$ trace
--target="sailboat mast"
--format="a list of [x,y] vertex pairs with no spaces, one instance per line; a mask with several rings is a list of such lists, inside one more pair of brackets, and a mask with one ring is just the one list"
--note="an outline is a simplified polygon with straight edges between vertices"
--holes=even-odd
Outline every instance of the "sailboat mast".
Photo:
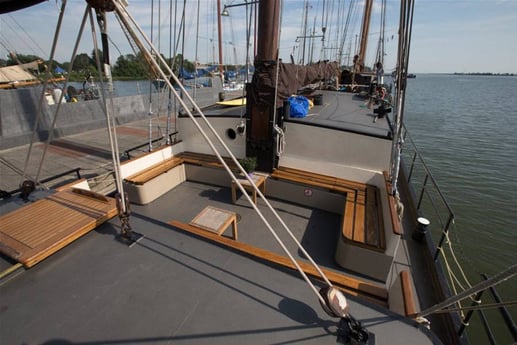
[[275,104],[268,101],[255,99],[252,95],[258,93],[256,81],[266,64],[276,63],[278,55],[278,45],[279,39],[278,35],[280,11],[280,1],[274,0],[260,0],[258,13],[257,48],[254,64],[256,70],[252,83],[247,86],[247,138],[248,136],[246,151],[247,156],[253,156],[257,157],[258,169],[262,171],[272,171],[275,165],[276,156],[273,136]]
[[365,5],[362,25],[361,29],[361,33],[360,48],[358,56],[359,56],[358,61],[360,64],[364,65],[365,61],[367,45],[369,32],[370,21],[373,3],[373,0],[366,0]]
[[256,62],[273,61],[277,59],[278,43],[279,15],[280,6],[280,2],[275,0],[260,0],[259,5],[258,37]]
[[223,67],[223,63],[222,42],[222,30],[221,9],[221,1],[217,0],[217,8],[218,28],[218,39],[219,59],[219,68],[220,76],[223,77],[223,71],[224,73]]

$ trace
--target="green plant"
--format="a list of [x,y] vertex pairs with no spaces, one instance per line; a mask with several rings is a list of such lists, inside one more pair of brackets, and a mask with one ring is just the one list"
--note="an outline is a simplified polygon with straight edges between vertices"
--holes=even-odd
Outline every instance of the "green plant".
[[239,159],[239,162],[244,169],[247,173],[250,173],[254,171],[257,165],[257,161],[256,157],[244,157],[246,158]]

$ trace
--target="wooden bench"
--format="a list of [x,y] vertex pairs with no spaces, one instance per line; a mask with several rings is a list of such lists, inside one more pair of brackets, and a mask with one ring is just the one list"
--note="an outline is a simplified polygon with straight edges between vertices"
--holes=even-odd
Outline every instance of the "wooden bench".
[[402,291],[402,299],[403,297],[405,315],[409,317],[413,317],[417,314],[417,309],[415,301],[415,295],[409,271],[401,271],[400,274],[401,283]]
[[[185,151],[177,155],[177,157],[182,159],[184,163],[201,166],[207,167],[224,168],[224,167],[217,157],[217,156],[209,154],[205,154]],[[228,157],[223,157],[223,159],[232,171],[237,172],[239,171],[238,167],[232,159]]]
[[[216,234],[176,220],[167,223],[176,228],[204,238],[213,242],[220,244],[249,256],[283,267],[296,270],[295,266],[288,257],[273,252],[242,242],[235,241],[229,238],[220,236]],[[333,285],[354,296],[358,296],[383,307],[388,307],[388,295],[387,291],[383,285],[374,283],[331,270],[321,268],[323,272]],[[297,263],[305,273],[315,278],[321,278],[319,274],[311,264],[299,260]]]
[[397,210],[397,203],[394,196],[390,194],[391,188],[392,190],[392,184],[391,184],[389,175],[387,171],[384,171],[383,173],[388,194],[388,202],[390,210],[390,214],[391,218],[393,231],[395,234],[402,235],[402,228],[400,222],[399,216]]
[[311,172],[290,168],[280,167],[271,174],[271,178],[322,188],[331,191],[346,194],[346,199],[343,208],[342,234],[344,239],[356,245],[379,251],[384,251],[386,247],[380,197],[380,193],[377,187],[363,183]]
[[[190,152],[182,152],[172,157],[146,167],[137,172],[125,177],[124,181],[127,185],[127,190],[131,201],[140,204],[146,204],[154,200],[173,188],[186,180],[186,165],[216,168],[222,172],[218,174],[220,180],[225,178],[220,177],[228,175],[222,171],[223,166],[216,156],[212,155]],[[229,158],[225,157],[225,161],[234,172],[238,171],[237,165]],[[213,173],[209,173],[210,179],[214,177]],[[230,181],[221,185],[230,185]],[[155,154],[154,151],[148,154]]]
[[148,182],[154,178],[184,163],[184,159],[177,157],[171,157],[171,158],[153,165],[136,173],[129,176],[125,178],[126,181],[132,183],[136,185],[142,185]]

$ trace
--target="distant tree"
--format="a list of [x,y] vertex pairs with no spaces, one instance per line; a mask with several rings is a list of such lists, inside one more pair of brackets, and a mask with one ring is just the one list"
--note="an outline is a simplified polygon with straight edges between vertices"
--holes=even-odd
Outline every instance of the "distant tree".
[[87,70],[91,69],[89,68],[90,66],[94,67],[95,66],[91,64],[91,60],[87,53],[82,53],[77,55],[76,56],[73,68],[74,71],[80,71]]
[[[96,66],[96,60],[95,53],[95,49],[93,49],[91,53],[91,59],[90,61],[93,66]],[[101,64],[104,62],[103,59],[103,51],[99,49],[97,49],[97,51]]]
[[149,68],[145,62],[144,57],[140,53],[136,56],[132,54],[122,55],[118,58],[112,69],[112,73],[114,77],[120,77],[138,79],[148,78],[149,72]]
[[70,62],[65,62],[61,64],[62,68],[66,70],[67,72],[70,66]]

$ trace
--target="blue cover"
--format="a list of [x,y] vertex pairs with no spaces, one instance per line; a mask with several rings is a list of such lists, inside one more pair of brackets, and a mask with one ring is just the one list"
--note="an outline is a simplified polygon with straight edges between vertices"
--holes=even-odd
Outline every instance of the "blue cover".
[[288,98],[288,100],[290,105],[290,109],[289,116],[295,118],[304,118],[308,114],[309,108],[309,102],[307,98],[303,96],[292,96]]

